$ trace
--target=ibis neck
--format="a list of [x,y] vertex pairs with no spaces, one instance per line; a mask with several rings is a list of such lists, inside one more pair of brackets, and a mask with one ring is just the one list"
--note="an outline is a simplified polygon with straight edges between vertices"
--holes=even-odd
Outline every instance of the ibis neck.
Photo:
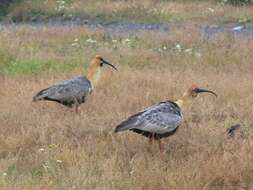
[[191,98],[186,94],[183,95],[183,96],[176,101],[175,102],[180,108],[184,107],[188,105],[189,105],[190,101],[191,103]]
[[92,84],[94,86],[99,82],[101,75],[101,68],[99,67],[97,68],[89,68],[87,74],[87,78]]

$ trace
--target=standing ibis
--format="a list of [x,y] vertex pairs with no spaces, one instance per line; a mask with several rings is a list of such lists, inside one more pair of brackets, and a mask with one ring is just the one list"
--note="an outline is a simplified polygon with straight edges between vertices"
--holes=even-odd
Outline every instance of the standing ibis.
[[53,101],[64,105],[65,106],[72,108],[74,105],[76,113],[78,111],[78,107],[80,104],[85,102],[85,98],[91,93],[94,87],[98,82],[100,78],[101,74],[101,69],[103,65],[108,65],[112,67],[113,69],[118,70],[115,66],[108,62],[104,60],[101,56],[98,55],[93,58],[89,64],[87,72],[87,76],[82,76],[76,77],[72,79],[63,81],[63,82],[53,85],[47,88],[40,91],[33,97],[33,101],[38,101],[42,100]]
[[149,107],[140,112],[137,113],[131,116],[117,126],[114,132],[117,132],[129,130],[142,135],[149,138],[149,142],[158,141],[160,151],[162,151],[162,147],[160,139],[174,134],[182,122],[183,119],[181,109],[182,107],[187,105],[195,98],[196,98],[199,93],[205,93],[203,92],[214,94],[212,95],[218,96],[212,91],[208,90],[199,88],[194,85],[185,92],[181,98],[174,102],[172,101],[164,101]]

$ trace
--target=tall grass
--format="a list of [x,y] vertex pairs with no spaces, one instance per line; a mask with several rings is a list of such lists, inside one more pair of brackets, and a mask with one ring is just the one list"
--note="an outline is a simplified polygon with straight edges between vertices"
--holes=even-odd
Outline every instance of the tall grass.
[[[244,189],[253,189],[253,156],[252,151],[253,145],[252,136],[245,138],[238,136],[230,140],[225,134],[226,128],[239,122],[243,129],[251,135],[253,126],[252,89],[252,50],[253,43],[252,39],[226,35],[209,41],[200,37],[199,33],[190,28],[184,31],[175,29],[172,34],[160,33],[146,33],[134,38],[114,36],[101,30],[93,31],[83,28],[46,27],[37,29],[20,27],[20,28],[4,28],[0,34],[1,69],[0,80],[0,183],[1,189],[139,189],[194,189],[199,190]],[[146,138],[130,132],[113,135],[114,126],[130,115],[154,103],[168,99],[173,100],[180,96],[193,83],[213,90],[218,94],[218,98],[202,95],[188,108],[184,110],[184,122],[174,136],[164,139],[165,153],[161,155],[157,145],[150,146]],[[102,80],[93,93],[81,107],[81,113],[77,114],[58,104],[46,102],[32,103],[32,96],[39,90],[62,80],[85,73],[85,68],[88,62],[95,54],[100,54],[119,68],[120,72],[116,73],[104,67]],[[53,67],[62,68],[54,71]]]
[[[42,75],[30,77],[14,77],[6,76],[2,78],[1,93],[1,160],[0,164],[2,189],[120,189],[168,189],[227,189],[252,188],[252,138],[244,139],[237,137],[233,139],[226,138],[225,131],[227,126],[243,121],[243,128],[252,131],[252,109],[250,105],[252,85],[250,81],[252,77],[249,71],[239,69],[227,73],[223,70],[213,75],[211,68],[204,68],[197,70],[186,69],[187,75],[181,75],[181,71],[176,72],[147,69],[137,71],[127,68],[121,68],[120,75],[112,74],[108,78],[106,70],[104,82],[96,89],[93,95],[81,108],[81,113],[77,115],[59,105],[52,103],[32,103],[31,99],[35,92],[48,85],[69,77],[71,75]],[[150,146],[144,137],[128,132],[120,134],[112,134],[115,125],[130,114],[134,113],[147,106],[159,101],[178,97],[192,82],[215,90],[219,95],[218,99],[203,95],[197,99],[193,106],[184,111],[185,121],[176,134],[172,137],[164,139],[165,153],[161,156],[156,145]]]
[[207,38],[193,27],[189,25],[184,30],[171,27],[170,33],[162,32],[144,32],[140,33],[135,36],[115,35],[102,30],[93,31],[89,29],[81,27],[70,28],[64,27],[53,27],[36,28],[27,26],[13,27],[4,27],[0,36],[0,42],[2,45],[0,49],[1,62],[0,63],[1,73],[36,73],[52,71],[53,72],[67,72],[82,68],[85,72],[86,66],[92,55],[99,54],[107,55],[109,59],[115,54],[120,56],[114,58],[116,63],[120,63],[132,67],[141,69],[145,67],[154,68],[164,68],[175,69],[203,65],[210,65],[232,67],[236,64],[251,65],[252,56],[250,52],[252,45],[252,41],[250,37],[242,37],[225,33],[211,39]]

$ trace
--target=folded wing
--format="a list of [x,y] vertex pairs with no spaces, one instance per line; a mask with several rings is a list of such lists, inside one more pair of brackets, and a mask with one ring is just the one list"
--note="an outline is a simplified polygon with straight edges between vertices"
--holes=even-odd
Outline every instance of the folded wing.
[[116,127],[115,132],[117,132],[126,130],[130,130],[137,133],[140,133],[146,136],[150,133],[152,133],[160,135],[165,135],[166,133],[170,133],[176,130],[179,125],[180,125],[182,121],[182,117],[180,109],[174,102],[168,101],[166,102],[161,102],[153,106],[147,108],[143,111],[131,116]]
[[59,103],[63,104],[67,106],[72,107],[73,104],[79,104],[83,102],[84,102],[86,96],[92,91],[92,87],[90,81],[84,77],[82,75],[81,77],[77,77],[73,79],[64,81],[64,82],[54,85],[48,88],[42,90],[36,94],[33,98],[34,101],[44,100],[55,101]]

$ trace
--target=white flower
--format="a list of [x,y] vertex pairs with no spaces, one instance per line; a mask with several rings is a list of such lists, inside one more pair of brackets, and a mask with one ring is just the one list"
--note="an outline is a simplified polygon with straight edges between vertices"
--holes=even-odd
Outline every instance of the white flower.
[[186,49],[185,48],[185,52],[189,54],[192,54],[192,49],[190,48]]
[[37,151],[41,153],[45,151],[45,149],[43,148],[41,148]]
[[112,41],[113,43],[117,43],[117,40],[113,39]]
[[179,51],[181,51],[181,45],[180,44],[176,44],[175,48]]
[[195,52],[195,56],[200,57],[202,56],[202,54],[198,52]]
[[57,163],[62,163],[62,160],[56,160]]
[[215,11],[214,9],[210,8],[207,9],[212,13]]
[[127,43],[131,42],[131,40],[127,38],[123,41],[123,43]]
[[244,26],[237,26],[233,28],[233,31],[239,31],[245,28]]
[[77,43],[73,43],[70,45],[74,47],[75,46],[79,46],[79,44]]
[[162,49],[160,48],[157,49],[158,52],[162,52]]
[[167,50],[167,47],[165,46],[163,46],[163,50]]
[[7,176],[7,173],[5,172],[2,173],[3,176]]
[[57,3],[57,7],[55,7],[56,12],[57,11],[61,11],[65,9],[65,1],[63,0],[57,0],[56,3]]
[[86,40],[86,42],[91,43],[97,43],[97,41],[90,38]]

